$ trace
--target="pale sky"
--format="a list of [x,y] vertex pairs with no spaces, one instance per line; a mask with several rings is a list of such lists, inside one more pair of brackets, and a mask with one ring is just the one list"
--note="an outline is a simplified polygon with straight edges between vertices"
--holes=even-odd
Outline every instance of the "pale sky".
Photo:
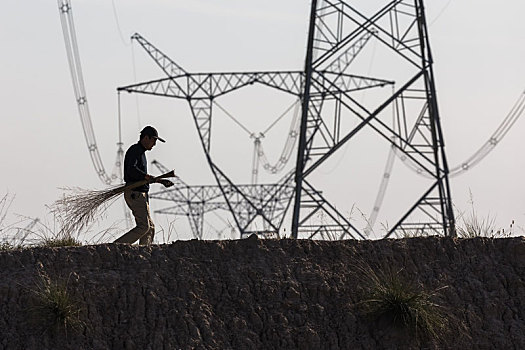
[[[130,46],[129,38],[135,31],[141,34],[190,72],[227,71],[298,70],[304,67],[309,2],[294,0],[237,1],[93,0],[72,0],[72,6],[92,121],[99,149],[107,172],[112,170],[118,140],[116,87],[142,81],[163,78],[163,74],[137,45]],[[15,196],[7,221],[15,222],[17,215],[37,217],[51,225],[53,220],[45,208],[60,196],[62,187],[105,188],[94,171],[86,145],[74,97],[56,1],[25,0],[3,0],[0,15],[0,38],[3,49],[0,57],[2,144],[4,153],[1,195],[8,193]],[[451,167],[461,163],[483,145],[505,117],[525,87],[525,2],[521,0],[490,1],[486,0],[428,0],[426,4],[438,97],[448,160]],[[523,115],[495,150],[476,167],[451,181],[456,215],[470,210],[469,195],[472,191],[477,214],[481,217],[496,217],[496,227],[507,227],[513,219],[517,226],[525,227],[525,159],[522,155],[525,143],[521,134],[525,124]],[[149,160],[157,159],[177,172],[188,184],[214,184],[205,164],[189,109],[183,101],[125,94],[122,98],[122,128],[125,147],[136,141],[140,128],[153,124],[168,143],[159,145],[147,154]],[[257,132],[265,129],[294,100],[266,90],[227,97],[223,104],[251,130]],[[218,156],[237,182],[250,183],[252,140],[245,134],[236,131],[229,135],[216,135]],[[335,157],[332,166],[325,170],[334,186],[345,187],[345,177],[336,172],[340,164],[358,164],[372,162],[379,169],[383,168],[387,153],[380,150],[372,154],[355,149],[355,143]],[[370,212],[382,174],[378,174],[366,186],[366,192],[341,201],[340,208],[346,213],[353,205],[366,214]],[[271,159],[277,159],[290,122],[283,119],[267,148]],[[123,218],[122,205],[115,203],[101,225],[108,228]],[[217,129],[238,129],[228,118],[217,116]],[[186,227],[179,226],[177,238],[192,238]],[[155,221],[166,229],[170,219],[156,216]],[[356,7],[370,5],[370,1],[351,1]],[[153,209],[165,207],[165,203],[152,202]],[[217,238],[209,229],[204,238]],[[388,222],[388,203],[383,217]],[[345,163],[345,156],[355,157]],[[393,171],[403,167],[399,162]]]

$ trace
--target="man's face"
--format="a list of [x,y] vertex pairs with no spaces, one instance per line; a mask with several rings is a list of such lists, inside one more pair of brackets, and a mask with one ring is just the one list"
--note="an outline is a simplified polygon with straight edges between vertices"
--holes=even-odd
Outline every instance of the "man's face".
[[153,137],[146,135],[142,140],[142,144],[146,150],[150,150],[156,145],[157,139],[154,137]]

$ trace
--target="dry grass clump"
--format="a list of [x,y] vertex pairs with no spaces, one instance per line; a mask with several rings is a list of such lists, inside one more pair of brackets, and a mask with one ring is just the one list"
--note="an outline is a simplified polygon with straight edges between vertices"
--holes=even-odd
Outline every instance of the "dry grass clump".
[[11,198],[7,192],[0,200],[0,235],[3,237],[2,242],[0,242],[0,251],[5,251],[14,249],[14,246],[12,242],[6,239],[6,234],[10,227],[5,224],[7,214],[12,203],[14,198],[12,195]]
[[7,251],[12,250],[14,249],[13,245],[12,245],[8,242],[1,242],[0,245],[0,251]]
[[28,241],[28,246],[39,247],[58,247],[81,246],[83,245],[78,234],[74,236],[74,235],[64,231],[58,228],[63,226],[63,218],[54,216],[53,222],[41,221],[39,220],[35,226],[30,232],[30,238]]
[[388,269],[377,272],[369,266],[360,266],[361,275],[360,279],[363,290],[363,295],[358,305],[366,317],[373,321],[381,322],[399,329],[404,329],[419,338],[440,339],[448,329],[448,321],[443,308],[434,301],[444,287],[431,290],[427,290],[420,285],[408,281],[401,277],[399,272],[392,272]]
[[44,332],[59,332],[63,331],[67,334],[68,330],[79,330],[83,325],[80,316],[82,309],[79,304],[73,297],[68,288],[68,283],[60,280],[52,280],[45,273],[40,273],[37,282],[34,287],[30,289],[33,296],[32,304],[28,309],[32,321],[44,330]]
[[[32,219],[18,215],[16,222],[7,223],[7,216],[12,203],[13,203],[15,196],[8,193],[0,198],[0,251],[6,251],[20,249],[24,247],[26,238],[31,228],[38,222],[38,219]],[[20,227],[23,223],[26,227]]]
[[479,217],[473,209],[468,216],[461,215],[456,226],[456,232],[459,238],[474,238],[478,237],[495,238],[504,238],[511,237],[514,233],[515,222],[512,220],[507,231],[503,228],[496,229],[495,218],[488,215],[485,217]]
[[78,246],[82,246],[82,242],[75,238],[71,236],[64,236],[60,237],[60,235],[59,235],[55,237],[51,237],[43,238],[38,244],[38,246],[43,247],[61,247]]
[[459,225],[456,225],[456,232],[459,238],[464,238],[487,237],[493,237],[494,233],[495,225],[495,218],[488,216],[485,218],[480,218],[473,210],[467,217],[463,216],[460,217],[461,221],[460,221]]
[[0,243],[0,252],[3,251],[7,251],[19,249],[23,248],[23,246],[18,244],[14,244],[10,242],[6,241]]
[[507,231],[503,228],[496,229],[496,217],[488,214],[485,218],[477,214],[474,204],[474,201],[472,193],[470,193],[470,201],[469,199],[470,209],[468,213],[462,212],[457,216],[456,232],[459,238],[474,238],[478,237],[495,238],[504,238],[512,236],[514,233],[514,229],[515,223],[513,219]]

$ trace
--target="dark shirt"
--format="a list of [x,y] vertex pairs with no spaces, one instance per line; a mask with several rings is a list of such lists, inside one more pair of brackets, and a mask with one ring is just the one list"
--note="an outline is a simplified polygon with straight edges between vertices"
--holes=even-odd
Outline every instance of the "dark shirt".
[[[143,145],[139,142],[129,147],[129,148],[126,152],[124,160],[124,180],[127,186],[128,185],[135,182],[144,180],[147,173],[147,162],[145,153],[146,149],[142,146]],[[133,189],[134,191],[147,192],[149,191],[149,183],[144,185]]]

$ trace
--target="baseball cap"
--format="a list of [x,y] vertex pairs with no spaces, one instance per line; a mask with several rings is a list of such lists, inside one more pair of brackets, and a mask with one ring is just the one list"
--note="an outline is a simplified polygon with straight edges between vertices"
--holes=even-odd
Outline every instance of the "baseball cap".
[[165,140],[159,137],[158,134],[157,130],[153,127],[151,126],[147,126],[141,131],[141,135],[153,137],[157,139],[162,142],[165,142]]

